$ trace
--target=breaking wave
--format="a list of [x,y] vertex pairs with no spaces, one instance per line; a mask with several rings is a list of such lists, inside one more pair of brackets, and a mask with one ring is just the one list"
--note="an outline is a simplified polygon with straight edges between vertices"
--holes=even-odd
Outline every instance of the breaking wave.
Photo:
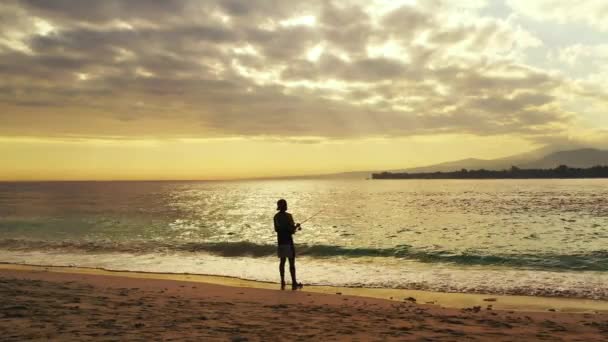
[[[534,269],[596,271],[608,271],[608,251],[594,251],[577,254],[519,254],[487,255],[480,253],[467,253],[439,250],[420,250],[407,245],[402,245],[389,248],[356,248],[328,245],[314,245],[298,244],[296,248],[298,255],[319,258],[341,257],[346,258],[374,257],[397,258],[427,263],[445,263],[465,265],[503,266]],[[123,243],[104,241],[89,242],[63,241],[45,241],[10,239],[0,240],[0,249],[16,251],[51,251],[101,253],[109,253],[116,252],[137,254],[156,253],[206,253],[226,257],[265,257],[274,256],[276,252],[276,245],[258,244],[246,241],[236,242],[199,242],[171,243],[147,241]]]

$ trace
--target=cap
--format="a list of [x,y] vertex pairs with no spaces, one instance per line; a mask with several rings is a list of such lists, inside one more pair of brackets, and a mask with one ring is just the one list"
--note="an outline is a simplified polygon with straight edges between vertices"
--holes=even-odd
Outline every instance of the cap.
[[287,203],[285,199],[281,199],[277,201],[277,209],[275,210],[279,210],[284,209],[287,207]]

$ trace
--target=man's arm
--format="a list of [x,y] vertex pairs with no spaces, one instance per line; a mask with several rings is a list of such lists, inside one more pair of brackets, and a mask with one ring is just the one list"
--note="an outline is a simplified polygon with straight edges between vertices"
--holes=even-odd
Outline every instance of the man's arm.
[[273,219],[274,223],[274,228],[275,232],[278,232],[279,228],[279,226],[277,220],[277,216],[275,215]]
[[294,222],[293,216],[290,214],[288,215],[288,219],[289,227],[290,231],[292,234],[296,232],[297,227],[295,223]]

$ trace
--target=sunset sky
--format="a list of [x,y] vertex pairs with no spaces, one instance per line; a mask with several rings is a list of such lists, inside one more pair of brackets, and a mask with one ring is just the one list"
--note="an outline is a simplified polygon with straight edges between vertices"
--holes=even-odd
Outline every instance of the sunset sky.
[[405,168],[470,157],[495,158],[525,152],[548,145],[608,147],[608,3],[604,0],[401,0],[306,1],[252,0],[162,1],[2,0],[0,10],[0,180],[55,179],[221,179]]

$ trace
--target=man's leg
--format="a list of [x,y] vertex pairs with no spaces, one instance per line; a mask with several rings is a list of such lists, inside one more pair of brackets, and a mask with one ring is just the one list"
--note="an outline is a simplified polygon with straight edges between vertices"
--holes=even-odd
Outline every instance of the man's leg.
[[292,283],[292,288],[295,289],[299,286],[298,285],[296,278],[295,258],[295,256],[289,258],[289,267]]
[[280,263],[279,267],[281,282],[281,289],[284,289],[285,285],[284,274],[285,276],[285,265],[286,259],[285,257],[281,257],[280,259]]

